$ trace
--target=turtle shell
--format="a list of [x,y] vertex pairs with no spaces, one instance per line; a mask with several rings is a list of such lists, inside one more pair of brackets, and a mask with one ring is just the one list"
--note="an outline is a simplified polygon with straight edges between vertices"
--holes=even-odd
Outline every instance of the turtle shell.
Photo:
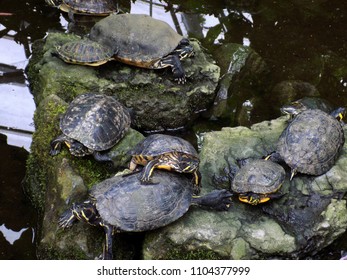
[[60,58],[64,60],[65,62],[69,63],[85,65],[97,66],[107,62],[112,59],[113,52],[108,47],[104,46],[92,41],[88,40],[81,40],[77,41],[68,42],[61,46],[57,48],[57,52]]
[[241,167],[236,173],[233,180],[232,185],[232,190],[237,193],[246,193],[265,194],[269,194],[277,191],[284,181],[285,177],[285,172],[284,168],[280,165],[269,160],[257,159],[250,162]]
[[192,198],[192,186],[190,180],[183,176],[169,172],[155,170],[153,173],[153,177],[157,183],[144,185],[140,181],[137,173],[125,176],[115,176],[104,181],[94,186],[91,190],[91,195],[94,199],[96,203],[96,207],[102,219],[108,223],[116,227],[117,230],[138,232],[150,230],[165,226],[173,222],[185,214],[188,210],[190,206]]
[[71,103],[66,112],[60,121],[60,127],[63,133],[69,137],[78,141],[88,148],[95,151],[101,151],[106,150],[114,146],[124,135],[130,126],[131,120],[130,115],[126,108],[111,96],[107,96],[102,94],[87,93],[77,96]]
[[282,133],[279,138],[277,145],[277,151],[281,157],[289,167],[301,173],[313,175],[321,175],[328,171],[334,164],[339,155],[344,143],[344,133],[340,122],[328,114],[318,109],[314,110],[310,109],[304,111],[296,116],[293,120]]
[[[103,15],[108,15],[114,12],[117,12],[117,7],[114,2],[115,1],[109,0],[63,0],[60,8],[64,11],[66,10],[68,11],[71,9],[72,12],[78,14],[82,14]],[[64,3],[68,7],[64,8]]]
[[158,20],[146,15],[136,14],[113,14],[103,19],[94,25],[90,33],[90,39],[98,42],[102,45],[108,46],[112,48],[116,54],[115,58],[124,63],[145,68],[156,68],[155,63],[173,51],[179,44],[183,37],[176,32],[165,22]]
[[169,135],[159,134],[152,134],[147,137],[142,141],[138,143],[135,147],[130,153],[133,155],[139,155],[151,157],[156,157],[166,153],[177,152],[184,153],[192,156],[198,158],[198,154],[194,147],[187,141],[179,137]]

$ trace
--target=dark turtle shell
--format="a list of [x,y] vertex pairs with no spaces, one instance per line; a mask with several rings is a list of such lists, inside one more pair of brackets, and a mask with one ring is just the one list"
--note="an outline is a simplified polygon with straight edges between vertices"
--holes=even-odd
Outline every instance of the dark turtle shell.
[[344,133],[340,122],[330,115],[318,109],[314,110],[310,109],[304,111],[296,116],[293,120],[282,133],[279,138],[277,145],[277,151],[281,157],[291,169],[301,173],[313,175],[321,175],[328,171],[334,164],[339,155],[344,143]]
[[57,48],[57,52],[60,58],[66,62],[69,63],[85,65],[96,66],[103,64],[112,59],[113,52],[107,47],[101,45],[95,42],[88,40],[81,40],[77,41],[68,42]]
[[88,14],[98,16],[105,16],[115,12],[117,12],[118,9],[113,0],[62,0],[60,5],[59,8],[64,11],[67,12],[71,11],[76,14]]
[[101,151],[106,150],[114,146],[124,135],[130,126],[131,120],[130,115],[126,108],[111,96],[107,96],[102,94],[87,93],[78,96],[72,101],[66,112],[60,121],[60,127],[63,133],[69,137],[78,141],[88,148],[95,151]]
[[246,164],[239,169],[236,173],[233,179],[232,186],[232,190],[237,193],[245,193],[264,194],[268,194],[276,192],[281,186],[285,179],[285,172],[284,168],[280,165],[271,161],[267,160],[260,159],[256,159]]
[[142,141],[136,145],[134,149],[129,152],[133,155],[140,155],[148,157],[156,157],[166,153],[177,152],[184,153],[191,156],[198,158],[198,154],[194,147],[187,141],[179,137],[169,135],[159,134],[152,134],[147,137]]
[[134,14],[115,14],[107,17],[95,24],[90,33],[90,39],[100,43],[102,45],[111,47],[116,54],[115,58],[124,63],[145,68],[159,68],[155,63],[173,51],[179,44],[183,37],[176,32],[165,22],[158,20],[146,15]]
[[94,199],[96,203],[96,207],[102,219],[122,231],[145,231],[155,229],[169,224],[181,217],[188,211],[192,198],[192,185],[189,179],[184,176],[163,171],[155,171],[153,174],[156,184],[143,185],[138,178],[139,174],[135,173],[127,176],[115,176],[104,181],[94,186],[91,190],[91,195]]

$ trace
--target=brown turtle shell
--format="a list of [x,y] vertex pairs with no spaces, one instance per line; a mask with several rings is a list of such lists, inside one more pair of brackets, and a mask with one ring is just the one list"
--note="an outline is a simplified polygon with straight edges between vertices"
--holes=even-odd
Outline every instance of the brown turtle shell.
[[90,33],[90,39],[99,43],[104,46],[108,46],[113,49],[115,55],[115,59],[127,64],[139,67],[154,69],[159,67],[156,63],[175,49],[179,44],[183,37],[175,31],[164,21],[158,20],[146,15],[138,14],[113,14],[103,19],[94,25]]

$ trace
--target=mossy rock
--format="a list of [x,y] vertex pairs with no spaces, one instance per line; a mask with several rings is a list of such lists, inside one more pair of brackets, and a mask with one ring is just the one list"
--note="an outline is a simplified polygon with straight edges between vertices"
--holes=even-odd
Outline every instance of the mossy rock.
[[77,95],[84,92],[93,91],[115,96],[120,102],[132,109],[134,114],[133,123],[134,127],[142,131],[159,131],[187,127],[199,116],[199,112],[206,110],[214,100],[216,89],[220,75],[220,70],[211,57],[204,50],[196,39],[191,41],[196,55],[182,62],[186,72],[187,80],[186,84],[179,84],[174,80],[170,69],[153,70],[137,68],[113,61],[99,67],[95,67],[67,64],[56,56],[56,47],[68,42],[81,39],[76,35],[57,33],[51,33],[44,39],[34,43],[33,59],[29,62],[28,75],[32,88],[36,104],[40,103],[44,98],[51,94],[55,94],[68,103]]

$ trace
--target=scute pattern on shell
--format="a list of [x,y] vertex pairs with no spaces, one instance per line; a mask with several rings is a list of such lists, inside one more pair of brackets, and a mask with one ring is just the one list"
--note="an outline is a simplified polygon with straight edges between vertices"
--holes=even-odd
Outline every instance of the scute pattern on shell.
[[114,2],[115,1],[109,0],[63,0],[63,2],[74,10],[85,13],[94,14],[109,14],[117,11],[117,7]]
[[100,43],[102,45],[111,47],[116,53],[116,58],[124,63],[146,68],[153,68],[156,62],[173,51],[178,45],[183,38],[165,22],[158,20],[146,15],[128,14],[115,14],[107,17],[95,24],[90,33],[90,39]]
[[152,134],[147,137],[137,145],[131,153],[135,155],[154,156],[152,157],[158,156],[165,153],[169,153],[174,151],[184,153],[198,158],[198,154],[194,147],[187,141],[179,137],[169,135],[159,134]]
[[106,61],[110,59],[113,54],[110,49],[90,40],[82,40],[80,41],[75,41],[66,43],[60,47],[57,48],[57,52],[62,59],[69,62],[84,64],[102,61]]
[[260,194],[267,194],[276,191],[283,182],[285,178],[285,172],[284,168],[280,165],[271,161],[267,160],[257,159],[259,160],[253,160],[240,168],[240,170],[235,174],[232,185],[232,190],[237,193],[246,193],[250,192]]
[[277,144],[277,151],[280,155],[287,165],[301,173],[313,175],[321,175],[328,171],[334,164],[339,155],[345,140],[343,129],[339,121],[321,110],[306,110],[296,116],[293,120],[282,133]]
[[80,142],[85,146],[93,150],[98,151],[106,150],[112,147],[124,136],[125,132],[129,129],[131,121],[129,112],[116,100],[112,97],[101,94],[86,93],[78,96],[73,100],[60,122],[60,127],[63,133],[71,138]]
[[118,229],[124,231],[147,231],[167,225],[184,215],[188,210],[191,203],[192,195],[191,181],[183,176],[169,172],[161,171],[156,170],[153,174],[153,179],[159,184],[154,184],[142,185],[136,173],[125,177],[119,176],[115,176],[104,181],[94,186],[91,191],[91,196],[96,200],[96,207],[102,219],[114,226]]

